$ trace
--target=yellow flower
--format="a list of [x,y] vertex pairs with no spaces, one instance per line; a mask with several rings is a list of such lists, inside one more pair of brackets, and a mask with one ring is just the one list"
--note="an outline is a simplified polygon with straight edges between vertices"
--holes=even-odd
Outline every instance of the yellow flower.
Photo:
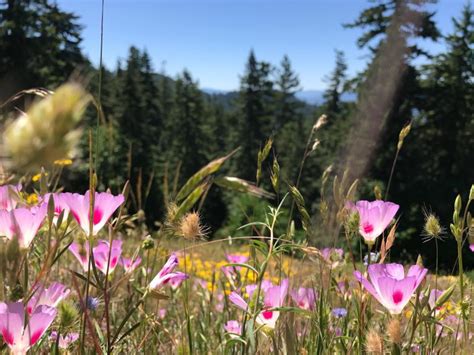
[[405,317],[408,319],[411,318],[413,311],[411,310],[407,310],[405,313]]
[[[38,182],[39,181],[41,177],[41,173],[39,173],[37,174],[32,177],[32,181],[34,182]],[[44,175],[47,176],[48,176],[48,173],[45,172]]]
[[65,166],[70,165],[72,164],[72,160],[70,159],[59,159],[54,161],[54,165]]
[[34,193],[30,194],[26,197],[27,204],[28,203],[30,205],[34,205],[38,203],[38,195]]

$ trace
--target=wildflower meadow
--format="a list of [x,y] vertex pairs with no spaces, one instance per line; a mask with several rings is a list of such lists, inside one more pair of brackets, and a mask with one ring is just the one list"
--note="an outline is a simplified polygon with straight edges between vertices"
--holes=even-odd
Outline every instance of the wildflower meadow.
[[[108,16],[105,0],[92,13],[100,14],[99,69],[82,52],[79,18],[59,7],[80,5],[46,0],[0,1],[0,353],[5,354],[420,354],[474,354],[474,231],[473,108],[472,55],[474,16],[471,4],[465,4],[450,36],[437,30],[431,0],[372,0],[355,21],[343,26],[366,30],[356,44],[371,53],[367,69],[349,79],[343,53],[336,50],[336,66],[321,104],[310,104],[296,98],[300,85],[286,55],[278,68],[257,59],[252,48],[237,92],[203,94],[187,70],[174,79],[153,70],[148,52],[131,47],[128,58],[113,71],[105,69],[104,25],[125,13]],[[432,55],[423,50],[423,43],[444,37],[446,52]],[[129,10],[146,6],[150,12],[159,5],[135,3]],[[272,16],[259,16],[263,24]],[[297,20],[307,21],[302,12]]]
[[[230,155],[213,161],[198,171],[180,189],[174,201],[169,202],[168,213],[157,231],[141,237],[135,216],[127,213],[126,202],[131,190],[127,183],[121,192],[98,192],[92,160],[89,191],[68,193],[57,183],[61,173],[72,161],[53,160],[52,171],[42,168],[38,176],[25,175],[0,187],[1,276],[0,326],[4,350],[16,354],[51,352],[56,353],[122,353],[140,349],[145,353],[381,353],[467,353],[473,349],[473,329],[471,311],[472,283],[464,276],[462,248],[474,249],[472,232],[474,226],[469,207],[474,199],[474,185],[464,198],[460,195],[455,198],[449,238],[454,238],[458,246],[458,276],[439,276],[424,267],[421,257],[415,264],[391,262],[390,251],[397,246],[397,225],[402,217],[403,206],[381,199],[356,201],[357,181],[334,180],[333,192],[339,226],[344,237],[342,244],[317,249],[295,235],[294,224],[283,207],[290,199],[304,222],[307,214],[304,200],[296,186],[274,203],[269,203],[263,220],[254,221],[240,227],[253,232],[246,236],[205,241],[207,231],[193,207],[203,193],[202,182],[216,174]],[[54,124],[58,117],[72,120],[84,106],[88,95],[78,84],[66,84],[36,103],[30,110],[12,122],[6,133],[7,143],[12,135],[30,135],[33,142],[42,129],[29,129],[49,119]],[[444,233],[435,215],[431,213],[426,219],[424,232],[430,243],[437,243]],[[12,149],[13,163],[20,167],[37,162],[35,150],[26,155],[20,148],[18,159]],[[55,141],[42,140],[44,151],[70,144],[67,140]],[[259,191],[236,179],[239,189]],[[315,131],[324,126],[324,115],[315,125]]]

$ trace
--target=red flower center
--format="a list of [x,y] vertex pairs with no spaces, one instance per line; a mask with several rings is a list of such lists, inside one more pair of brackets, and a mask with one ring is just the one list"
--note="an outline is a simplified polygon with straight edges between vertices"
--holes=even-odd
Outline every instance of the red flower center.
[[399,290],[398,290],[394,292],[392,296],[393,300],[394,303],[397,304],[401,302],[403,298],[403,293]]
[[265,319],[267,320],[272,318],[273,312],[271,311],[264,311],[263,310],[262,315],[264,318]]
[[12,345],[14,344],[14,338],[12,333],[10,332],[5,328],[1,331],[4,340],[7,344]]
[[79,224],[81,223],[79,214],[77,213],[75,212],[77,211],[71,210],[72,213],[75,218]]
[[98,208],[97,207],[94,211],[93,219],[93,223],[94,225],[98,224],[101,220],[103,215],[103,212]]
[[31,335],[29,346],[30,344],[30,346],[34,344],[38,341],[42,334],[43,330],[41,329],[39,329]]
[[372,224],[368,223],[365,223],[363,226],[364,233],[369,233],[373,232],[374,228]]

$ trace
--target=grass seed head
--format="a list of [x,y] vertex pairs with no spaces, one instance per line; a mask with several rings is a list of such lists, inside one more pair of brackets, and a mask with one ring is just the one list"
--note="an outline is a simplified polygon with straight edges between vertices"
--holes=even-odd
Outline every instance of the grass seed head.
[[387,329],[387,333],[391,342],[395,344],[400,344],[401,342],[401,327],[399,319],[394,318],[393,317],[388,324]]
[[376,330],[372,329],[373,330],[370,330],[367,336],[366,343],[366,349],[369,354],[383,355],[383,341]]
[[198,212],[192,212],[188,213],[181,219],[179,227],[179,234],[186,239],[200,239],[205,237],[206,233],[206,228],[201,224],[200,216]]

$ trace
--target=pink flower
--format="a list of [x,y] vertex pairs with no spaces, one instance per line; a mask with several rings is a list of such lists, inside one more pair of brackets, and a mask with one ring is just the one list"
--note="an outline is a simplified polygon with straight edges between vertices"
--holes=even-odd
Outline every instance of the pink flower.
[[167,309],[165,308],[161,308],[163,309],[159,309],[158,314],[160,319],[164,319],[165,318],[167,313]]
[[74,255],[81,265],[81,266],[86,273],[88,271],[89,257],[89,244],[87,241],[82,245],[76,242],[73,242],[68,248],[70,252]]
[[59,348],[63,349],[67,349],[71,344],[78,340],[79,336],[79,333],[74,332],[59,336],[59,341],[57,340],[58,336],[58,334],[56,331],[52,331],[50,336],[50,340],[54,342],[58,341],[58,344]]
[[18,208],[10,211],[4,210],[0,210],[0,234],[11,240],[17,236],[20,248],[27,249],[36,235],[44,220],[47,212],[47,205],[43,203],[40,207],[32,207],[31,209],[25,208]]
[[207,288],[208,282],[205,280],[198,278],[196,278],[195,281],[195,286],[199,285],[201,288],[207,290]]
[[223,312],[224,308],[224,294],[220,292],[216,296],[215,310],[218,312]]
[[358,271],[353,272],[355,277],[384,307],[388,309],[391,314],[397,314],[401,313],[403,309],[409,301],[413,294],[424,278],[428,270],[417,265],[410,266],[407,274],[405,275],[403,265],[393,263],[391,264],[372,264],[368,267],[368,271],[370,282]]
[[[259,314],[256,319],[259,324],[264,325],[271,328],[274,328],[280,312],[274,309],[282,306],[287,294],[288,290],[288,279],[284,279],[280,286],[273,286],[267,289],[264,296],[263,309]],[[229,296],[229,300],[241,309],[247,311],[248,309],[248,305],[246,301],[238,294],[236,292],[232,292]]]
[[3,340],[9,347],[14,355],[24,355],[44,334],[53,321],[56,316],[57,312],[54,308],[47,306],[40,306],[36,308],[30,316],[27,324],[25,324],[25,312],[23,303],[19,302],[13,303],[0,303],[0,332],[3,336]]
[[[124,196],[122,195],[115,196],[109,193],[101,193],[95,192],[95,196],[93,216],[93,225],[92,234],[95,235],[102,229],[112,215],[124,201]],[[89,216],[90,202],[90,192],[86,191],[84,195],[73,193],[63,193],[65,201],[69,207],[70,211],[80,226],[87,235],[89,235],[90,229],[90,220]]]
[[58,282],[54,282],[46,289],[43,285],[39,285],[35,290],[28,303],[26,307],[29,315],[39,306],[44,305],[51,307],[55,307],[70,294],[70,290],[64,285]]
[[238,264],[242,264],[247,262],[248,260],[248,256],[240,254],[226,254],[226,258],[229,263]]
[[321,254],[323,258],[331,267],[333,269],[337,267],[343,259],[344,253],[343,249],[339,248],[324,248],[321,250]]
[[349,208],[358,212],[359,216],[359,232],[368,244],[373,244],[377,237],[381,235],[390,223],[399,209],[399,205],[389,202],[378,200],[372,202],[361,200],[354,205],[350,203]]
[[142,260],[138,255],[135,259],[122,257],[120,259],[120,264],[123,266],[125,273],[130,273],[134,271],[140,264]]
[[[229,263],[234,264],[242,264],[248,261],[248,256],[240,254],[226,254],[226,258]],[[241,270],[241,266],[236,266],[230,265],[228,266],[222,266],[221,268],[226,277],[230,278],[235,275],[235,271],[237,270]]]
[[[96,268],[100,270],[104,275],[112,273],[119,262],[122,251],[122,240],[112,240],[112,246],[110,246],[109,242],[104,240],[99,240],[97,246],[93,248],[94,261]],[[110,255],[110,261],[109,258],[109,253]]]
[[290,292],[290,295],[293,300],[298,306],[299,307],[306,310],[313,310],[315,306],[315,300],[316,296],[315,291],[311,288],[299,288],[298,291],[294,290]]
[[[261,291],[264,295],[268,290],[268,289],[274,286],[272,282],[268,280],[263,280],[261,284]],[[255,291],[258,289],[258,285],[256,284],[246,285],[246,292],[248,295],[250,299]]]
[[183,280],[188,278],[189,276],[181,272],[172,272],[178,264],[178,257],[173,253],[163,267],[149,284],[149,288],[154,289],[158,289],[165,285],[173,279],[176,283],[179,279]]
[[433,310],[435,307],[436,303],[439,298],[443,293],[443,291],[441,290],[436,289],[432,289],[430,292],[428,300],[428,304],[429,304],[431,310]]
[[242,332],[242,327],[241,323],[236,320],[229,320],[224,326],[225,331],[229,333],[231,336],[240,335]]
[[169,279],[169,283],[172,289],[175,290],[180,286],[182,282],[188,278],[188,277],[186,274],[182,273],[177,273],[179,274]]
[[469,247],[472,252],[474,252],[474,244],[470,244],[470,246]]
[[54,207],[54,213],[53,222],[56,226],[59,217],[61,213],[63,213],[63,217],[62,222],[66,221],[69,215],[69,211],[70,211],[69,207],[67,203],[67,198],[68,194],[66,193],[49,193],[44,196],[43,201],[47,205],[51,196],[53,197]]
[[20,194],[19,193],[22,187],[21,184],[17,184],[19,185],[6,185],[0,186],[0,210],[5,210],[9,211],[17,207],[17,200],[12,195],[16,194]]
[[[107,264],[109,264],[109,271],[108,269],[109,276],[114,271],[119,261],[122,250],[122,241],[113,239],[111,251],[110,249],[109,242],[105,240],[99,240],[97,246],[93,248],[94,259],[96,268],[101,271],[105,275],[107,272]],[[79,261],[84,272],[88,272],[89,258],[89,243],[86,241],[82,247],[79,243],[74,242],[69,246],[69,250],[76,258]],[[110,265],[109,262],[109,250],[110,252]]]

